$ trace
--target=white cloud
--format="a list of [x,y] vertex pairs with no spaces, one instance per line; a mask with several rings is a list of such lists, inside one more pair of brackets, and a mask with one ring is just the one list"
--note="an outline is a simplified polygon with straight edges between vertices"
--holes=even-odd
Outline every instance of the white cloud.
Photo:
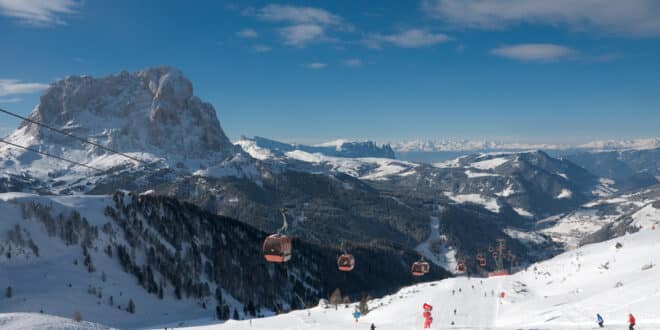
[[259,18],[267,21],[286,22],[296,24],[301,24],[310,23],[322,25],[340,25],[344,24],[343,19],[339,16],[333,14],[323,9],[311,7],[303,7],[283,5],[272,4],[264,7],[255,15]]
[[375,34],[366,39],[365,42],[370,48],[380,48],[383,43],[388,43],[399,47],[410,48],[418,48],[431,46],[451,40],[450,36],[440,33],[433,33],[424,29],[408,29],[395,34],[386,35],[380,34]]
[[322,69],[327,67],[327,65],[326,63],[314,62],[312,63],[310,63],[303,65],[305,68],[319,70],[317,69]]
[[238,36],[244,38],[256,38],[258,37],[258,33],[253,29],[249,28],[247,28],[237,32],[237,34]]
[[552,25],[563,25],[573,29],[594,31],[600,33],[610,33],[635,36],[660,36],[660,1],[654,0],[503,0],[492,1],[484,0],[422,0],[422,10],[431,17],[448,21],[459,26],[483,29],[500,29],[522,23]]
[[262,53],[269,52],[273,49],[269,46],[265,45],[254,45],[253,48],[255,52]]
[[298,47],[302,47],[308,44],[316,42],[324,42],[337,40],[328,36],[330,31],[353,31],[353,27],[341,17],[321,8],[284,5],[271,4],[259,9],[244,10],[244,15],[254,16],[261,20],[272,22],[284,23],[287,25],[277,30],[282,37],[285,44]]
[[36,92],[48,88],[49,86],[48,84],[38,83],[24,83],[14,79],[0,79],[0,96],[5,96],[19,94],[24,94]]
[[16,103],[22,101],[22,99],[20,98],[14,97],[12,98],[0,98],[0,104]]
[[299,46],[303,46],[309,43],[323,40],[325,39],[324,30],[321,26],[314,24],[300,24],[286,27],[279,29],[279,34],[284,38],[286,45]]
[[357,58],[353,58],[345,60],[344,59],[343,63],[345,66],[352,67],[361,67],[363,64],[362,60],[361,60]]
[[47,26],[66,23],[60,16],[74,14],[78,5],[75,1],[71,0],[0,0],[0,14],[10,17],[16,18],[25,23],[36,26]]
[[490,53],[497,56],[518,60],[526,61],[545,62],[571,58],[577,55],[577,51],[571,48],[559,45],[551,44],[520,44],[516,45],[502,46],[491,50]]

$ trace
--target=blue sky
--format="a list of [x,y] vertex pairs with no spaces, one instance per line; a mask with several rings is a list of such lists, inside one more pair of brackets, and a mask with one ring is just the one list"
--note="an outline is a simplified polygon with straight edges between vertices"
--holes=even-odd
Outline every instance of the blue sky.
[[[52,81],[74,74],[104,75],[162,65],[178,66],[193,82],[196,95],[212,103],[229,138],[258,135],[282,140],[312,143],[338,138],[374,139],[382,142],[413,139],[482,138],[538,142],[580,142],[594,139],[652,137],[660,133],[660,2],[653,0],[539,0],[521,1],[517,0],[305,1],[288,2],[150,1],[0,0],[0,106],[27,115],[38,102],[39,93]],[[14,127],[18,122],[0,116],[0,127]]]

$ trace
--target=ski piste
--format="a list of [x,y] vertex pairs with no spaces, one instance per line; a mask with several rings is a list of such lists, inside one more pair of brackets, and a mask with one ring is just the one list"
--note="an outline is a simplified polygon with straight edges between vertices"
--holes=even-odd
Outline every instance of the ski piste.
[[[536,264],[509,276],[486,278],[461,276],[440,281],[424,283],[404,288],[392,295],[369,301],[369,314],[361,315],[356,324],[353,314],[358,303],[340,304],[336,310],[332,304],[270,317],[240,321],[230,320],[220,325],[208,320],[194,320],[178,324],[188,329],[221,329],[225,330],[254,329],[292,330],[297,329],[337,330],[342,329],[369,329],[372,323],[379,329],[424,329],[423,304],[433,305],[431,329],[544,329],[551,330],[574,329],[599,329],[595,316],[600,313],[605,319],[605,329],[628,329],[628,314],[633,313],[638,321],[635,329],[660,329],[660,273],[656,264],[660,257],[660,232],[649,227],[633,234],[596,244],[588,245]],[[609,261],[607,269],[601,266]],[[615,248],[618,242],[622,248]]]

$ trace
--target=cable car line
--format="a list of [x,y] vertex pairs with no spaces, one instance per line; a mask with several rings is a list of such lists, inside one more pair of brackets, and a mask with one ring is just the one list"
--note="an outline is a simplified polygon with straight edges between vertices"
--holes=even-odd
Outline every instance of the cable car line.
[[127,158],[141,163],[146,165],[150,165],[152,164],[145,161],[129,155],[119,151],[114,150],[108,147],[102,145],[77,136],[56,128],[50,126],[40,122],[33,120],[10,111],[0,108],[0,112],[23,120],[37,125],[58,133],[80,141],[87,144],[92,145],[99,148]]
[[0,142],[19,148],[36,153],[49,157],[58,159],[67,162],[77,165],[81,166],[98,171],[102,171],[101,169],[88,165],[75,161],[51,154],[27,147],[16,144],[0,138]]

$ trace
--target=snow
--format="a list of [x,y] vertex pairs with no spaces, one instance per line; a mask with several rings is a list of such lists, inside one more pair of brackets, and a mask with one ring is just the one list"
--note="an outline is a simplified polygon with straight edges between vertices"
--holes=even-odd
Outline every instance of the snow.
[[632,215],[633,220],[632,225],[642,229],[648,229],[654,226],[660,228],[660,209],[654,207],[652,202],[650,203]]
[[[660,270],[656,264],[660,258],[660,232],[647,230],[610,241],[587,246],[560,255],[550,260],[531,265],[527,269],[510,276],[492,278],[460,277],[406,287],[394,294],[370,301],[369,306],[371,311],[356,324],[351,315],[356,304],[326,308],[320,306],[266,318],[227,322],[220,325],[195,321],[183,324],[193,330],[212,329],[226,330],[249,329],[289,330],[302,329],[334,330],[355,328],[367,329],[373,322],[378,330],[389,329],[405,330],[421,328],[423,320],[421,307],[424,302],[434,306],[432,329],[534,329],[555,330],[596,328],[595,319],[596,312],[604,316],[606,327],[624,328],[629,311],[635,315],[640,329],[656,329],[660,327],[660,319],[657,309],[660,304]],[[615,249],[615,242],[620,242],[624,248]],[[648,264],[655,264],[650,269],[642,270]],[[502,292],[506,293],[503,299],[496,297]]]
[[[457,266],[456,253],[455,249],[446,245],[447,238],[439,233],[439,219],[436,217],[431,217],[430,224],[431,233],[427,239],[416,247],[415,250],[423,256],[427,260],[451,272],[455,270]],[[441,251],[433,251],[430,246],[434,243],[438,243]]]
[[255,141],[247,139],[242,139],[235,142],[238,145],[253,158],[261,160],[265,160],[274,158],[275,156],[269,149],[265,148],[259,147]]
[[499,174],[484,172],[474,172],[470,170],[466,170],[465,173],[468,178],[488,177],[493,176],[500,176]]
[[567,175],[565,173],[557,172],[556,173],[556,174],[567,180],[569,179]]
[[359,158],[351,158],[327,156],[320,153],[310,153],[300,150],[285,152],[285,156],[292,159],[313,164],[329,166],[332,171],[340,172],[354,177],[366,180],[387,180],[392,176],[407,176],[415,173],[414,169],[419,165],[411,162],[385,158],[375,158],[371,157]]
[[493,198],[486,196],[478,194],[456,194],[449,192],[445,192],[444,194],[453,201],[457,203],[471,203],[481,205],[488,210],[497,213],[500,211],[500,206],[496,198]]
[[555,197],[558,199],[568,199],[572,197],[572,193],[570,190],[566,189],[562,189],[560,193]]
[[514,207],[514,211],[520,215],[526,217],[534,218],[534,214],[522,208]]
[[511,184],[509,184],[504,190],[498,193],[495,193],[495,195],[502,197],[508,197],[516,193],[517,192],[513,189],[513,185]]
[[0,315],[0,328],[7,330],[22,330],[33,329],[56,330],[101,329],[110,329],[112,328],[95,323],[85,321],[77,322],[69,318],[64,318],[56,316],[36,313],[5,313]]
[[461,167],[461,160],[468,156],[462,156],[460,157],[442,162],[432,164],[432,166],[436,167],[437,168],[454,168]]
[[494,169],[508,162],[511,159],[500,157],[498,158],[494,158],[486,160],[475,162],[470,164],[471,167],[483,170],[487,170]]
[[503,231],[509,236],[522,242],[528,244],[541,244],[547,241],[543,236],[537,233],[533,232],[523,231],[512,228],[505,228]]

